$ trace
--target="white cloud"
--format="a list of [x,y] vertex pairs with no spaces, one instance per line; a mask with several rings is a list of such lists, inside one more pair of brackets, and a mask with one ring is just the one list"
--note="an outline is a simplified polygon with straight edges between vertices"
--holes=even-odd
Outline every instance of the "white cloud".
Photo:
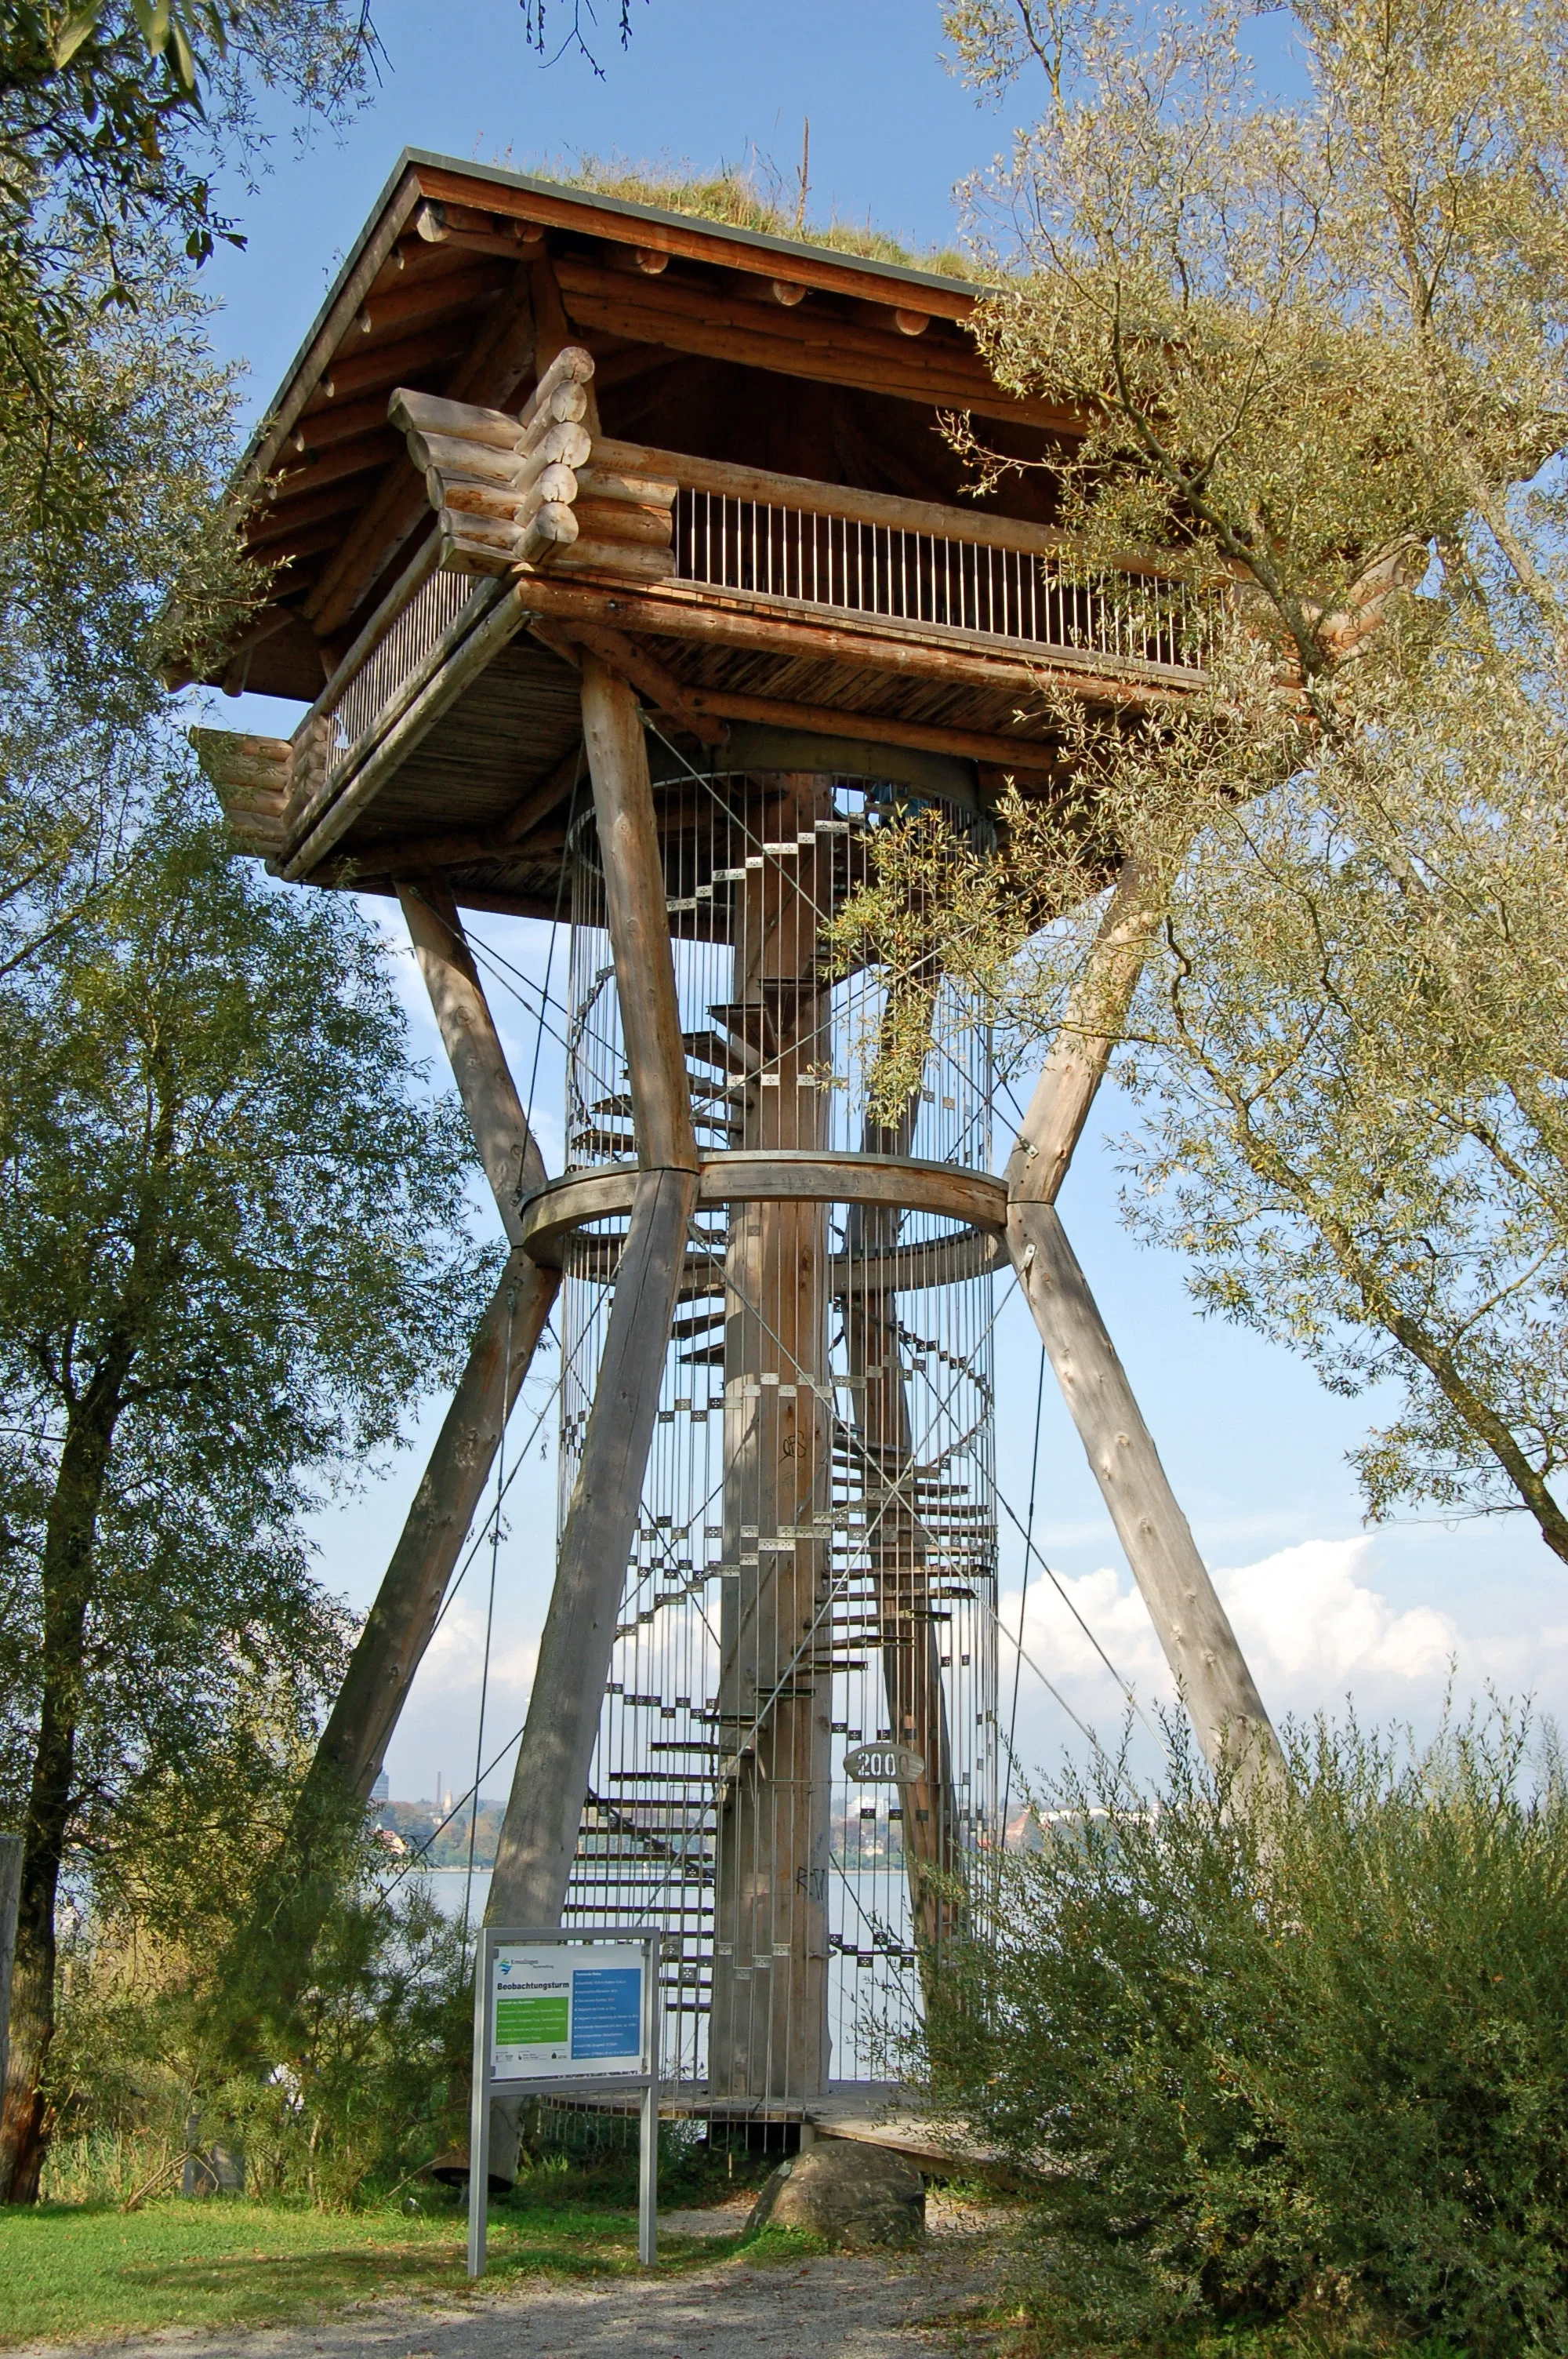
[[[470,1698],[476,1714],[483,1666],[483,1614],[461,1595],[450,1604],[419,1667],[416,1693],[422,1705],[439,1698]],[[538,1653],[538,1636],[506,1635],[492,1641],[488,1686],[490,1709],[516,1707],[514,1717],[520,1718],[531,1690]]]
[[1361,1577],[1374,1543],[1359,1536],[1345,1539],[1307,1541],[1278,1551],[1253,1565],[1216,1573],[1217,1584],[1239,1638],[1260,1680],[1271,1669],[1287,1688],[1335,1693],[1361,1678],[1413,1681],[1444,1677],[1461,1643],[1459,1629],[1448,1615],[1422,1605],[1399,1612]]
[[[1462,1633],[1449,1615],[1423,1604],[1401,1609],[1368,1580],[1374,1540],[1359,1537],[1300,1542],[1245,1566],[1216,1571],[1216,1583],[1271,1711],[1336,1709],[1349,1691],[1373,1710],[1443,1689],[1451,1658],[1462,1650]],[[1068,1607],[1075,1608],[1119,1675],[1144,1700],[1173,1697],[1173,1688],[1142,1599],[1128,1576],[1106,1567],[1078,1577],[1031,1583],[1023,1632],[1023,1646],[1039,1668],[1077,1708],[1103,1719],[1115,1705],[1115,1690],[1100,1657]],[[1017,1632],[1020,1600],[1015,1589],[1000,1604],[1003,1632]],[[1003,1641],[1003,1667],[1010,1677],[1012,1649]]]

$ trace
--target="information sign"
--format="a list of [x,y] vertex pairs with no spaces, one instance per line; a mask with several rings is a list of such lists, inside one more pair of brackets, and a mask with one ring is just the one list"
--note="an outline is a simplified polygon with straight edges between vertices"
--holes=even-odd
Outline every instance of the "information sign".
[[485,2267],[491,2104],[493,2097],[546,2090],[560,2094],[575,2086],[642,2092],[643,2123],[639,2253],[646,2265],[655,2256],[660,1937],[657,1933],[614,1927],[566,1932],[485,1929],[476,1960],[472,2115],[470,2135],[469,2275],[477,2278]]
[[645,1954],[641,1946],[597,1941],[586,1955],[580,1943],[522,1944],[498,1940],[492,1953],[493,2026],[490,2070],[494,2081],[570,2079],[601,2075],[643,2075],[647,2071],[643,1997]]

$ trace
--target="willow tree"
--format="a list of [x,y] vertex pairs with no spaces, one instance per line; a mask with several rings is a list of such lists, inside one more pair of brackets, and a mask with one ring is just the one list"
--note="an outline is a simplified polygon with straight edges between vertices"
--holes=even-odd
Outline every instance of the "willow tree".
[[[1037,115],[968,192],[974,234],[997,268],[979,334],[1005,384],[1079,406],[1087,434],[1058,490],[1087,566],[1140,545],[1206,608],[1207,691],[1137,726],[1094,727],[1063,714],[1077,788],[1049,812],[1014,803],[1007,871],[979,865],[942,927],[941,955],[989,986],[1023,1046],[1051,1027],[1086,953],[1110,862],[1130,849],[1171,882],[1151,899],[1147,963],[1130,1006],[1077,1004],[1125,1041],[1121,1071],[1148,1117],[1128,1146],[1130,1218],[1191,1254],[1199,1301],[1303,1350],[1333,1387],[1393,1382],[1397,1409],[1358,1454],[1370,1512],[1421,1499],[1456,1513],[1524,1509],[1565,1560],[1568,1523],[1552,1485],[1568,1440],[1562,1305],[1568,1284],[1568,924],[1562,885],[1568,812],[1568,617],[1562,531],[1568,413],[1568,15],[1560,7],[1443,0],[1304,0],[1286,10],[1305,94],[1287,105],[1260,98],[1228,9],[1142,20],[1126,9],[966,0],[946,12],[957,68],[984,96],[1036,95]],[[899,872],[922,854],[912,829],[851,925],[874,931],[909,902]],[[1015,463],[958,419],[950,429],[982,479]]]
[[405,1024],[375,935],[348,904],[282,897],[227,853],[220,829],[189,819],[183,781],[146,821],[148,840],[116,886],[30,962],[0,1006],[0,1378],[6,1407],[4,1497],[7,1772],[24,1835],[22,1897],[0,2149],[0,2194],[34,2196],[47,2133],[49,2046],[54,2020],[55,1914],[64,1869],[90,1886],[136,1790],[174,1776],[200,1793],[205,1742],[259,1674],[287,1672],[308,1701],[337,1670],[342,1625],[313,1575],[298,1527],[302,1512],[395,1434],[411,1399],[450,1373],[492,1279],[462,1222],[471,1145],[455,1103],[430,1098],[407,1060]]

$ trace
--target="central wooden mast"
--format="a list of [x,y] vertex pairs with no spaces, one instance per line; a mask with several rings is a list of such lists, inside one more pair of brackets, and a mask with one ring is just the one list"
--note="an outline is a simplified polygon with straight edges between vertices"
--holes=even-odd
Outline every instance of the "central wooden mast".
[[[725,1560],[739,1570],[723,1586],[718,1732],[727,1755],[715,1842],[716,1924],[709,2076],[715,2098],[799,2102],[827,2083],[827,1916],[830,1673],[819,1622],[827,1597],[831,1453],[827,1346],[827,1205],[808,1202],[752,1203],[733,1207],[727,1246],[724,1343]],[[819,929],[832,896],[817,822],[831,809],[831,780],[812,775],[782,777],[763,792],[762,834],[774,854],[749,872],[738,904],[733,1004],[718,1015],[756,1064],[741,1089],[740,1144],[759,1152],[816,1150],[826,1145],[827,1094],[816,1083],[832,1067],[831,991],[821,972]]]

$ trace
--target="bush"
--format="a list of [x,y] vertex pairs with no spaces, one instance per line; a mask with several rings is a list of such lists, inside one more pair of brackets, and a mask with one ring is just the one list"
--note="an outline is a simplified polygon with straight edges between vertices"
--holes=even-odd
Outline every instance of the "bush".
[[238,2070],[223,2038],[225,1995],[210,1958],[120,1926],[86,1927],[70,1957],[52,2065],[53,2145],[43,2189],[54,2200],[123,2200],[168,2162],[173,2169],[160,2188],[176,2187],[189,2124],[201,2148],[220,2140],[243,2149],[247,2192],[336,2207],[374,2199],[466,2134],[471,2039],[471,1983],[460,1929],[445,1919],[418,1877],[386,1900],[370,1879],[340,1891],[315,1948],[308,1983],[263,2061]]
[[1568,1809],[1551,1744],[1533,1775],[1530,1722],[1499,1710],[1444,1730],[1429,1749],[1323,1722],[1288,1734],[1291,1785],[1249,1796],[1205,1771],[1176,1725],[1162,1791],[1141,1791],[1122,1758],[1061,1779],[1036,1817],[1038,1843],[1001,1862],[993,1925],[942,1978],[925,2058],[934,2095],[1033,2176],[1044,2237],[1031,2309],[1076,2342],[1189,2342],[1284,2321],[1340,2344],[1423,2337],[1484,2354],[1568,2349]]

